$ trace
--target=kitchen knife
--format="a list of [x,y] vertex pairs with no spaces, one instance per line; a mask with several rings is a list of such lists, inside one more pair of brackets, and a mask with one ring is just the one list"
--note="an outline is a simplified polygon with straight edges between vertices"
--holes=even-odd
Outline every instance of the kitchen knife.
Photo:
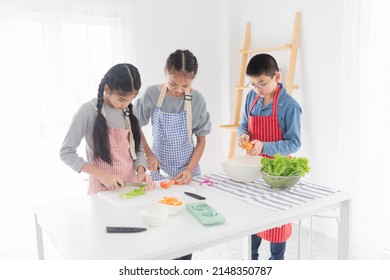
[[146,231],[146,228],[134,227],[111,227],[107,226],[106,229],[107,233],[135,233],[139,232]]
[[125,182],[125,185],[123,186],[128,187],[146,187],[147,185],[147,183],[145,182]]
[[199,200],[203,200],[207,198],[204,197],[190,192],[184,192],[185,194]]
[[162,176],[169,180],[170,180],[173,178],[166,173],[166,172],[159,168],[158,170]]

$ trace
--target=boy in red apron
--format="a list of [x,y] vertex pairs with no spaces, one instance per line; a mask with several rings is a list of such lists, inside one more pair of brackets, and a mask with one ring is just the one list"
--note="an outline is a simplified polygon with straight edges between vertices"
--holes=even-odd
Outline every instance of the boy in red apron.
[[[300,136],[300,125],[301,109],[299,105],[286,91],[281,82],[281,75],[276,60],[271,56],[267,54],[259,54],[252,57],[247,66],[246,74],[249,78],[248,85],[252,88],[247,94],[245,106],[238,131],[239,138],[238,145],[242,148],[244,141],[250,142],[254,145],[252,149],[247,152],[250,155],[258,155],[266,157],[272,157],[277,153],[283,155],[288,155],[297,151],[301,147]],[[252,235],[252,259],[258,259],[258,249],[263,239],[270,241],[271,260],[283,260],[286,246],[286,241],[291,235],[292,230],[291,224],[287,224]]]
[[[148,182],[147,190],[153,188],[154,184],[150,176],[146,173],[146,161],[144,157],[141,142],[141,133],[138,121],[132,111],[132,101],[137,96],[141,83],[139,72],[136,67],[130,64],[117,64],[110,69],[102,79],[98,89],[98,97],[82,105],[74,117],[63,143],[60,153],[61,159],[75,171],[89,173],[89,186],[88,193],[93,194],[98,192],[123,187],[125,182]],[[76,153],[82,139],[86,140],[86,161]]]

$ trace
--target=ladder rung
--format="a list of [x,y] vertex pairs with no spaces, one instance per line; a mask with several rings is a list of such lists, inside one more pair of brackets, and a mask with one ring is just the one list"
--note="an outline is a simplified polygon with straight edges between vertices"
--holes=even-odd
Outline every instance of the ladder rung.
[[239,125],[237,124],[228,124],[224,125],[220,125],[219,127],[225,129],[230,129],[228,130],[236,131],[238,129]]
[[276,47],[266,48],[252,49],[244,50],[240,50],[241,53],[262,53],[276,51],[284,50],[292,48],[292,44],[284,44],[284,45]]
[[247,90],[251,88],[248,86],[241,86],[237,85],[236,84],[235,89],[238,89]]

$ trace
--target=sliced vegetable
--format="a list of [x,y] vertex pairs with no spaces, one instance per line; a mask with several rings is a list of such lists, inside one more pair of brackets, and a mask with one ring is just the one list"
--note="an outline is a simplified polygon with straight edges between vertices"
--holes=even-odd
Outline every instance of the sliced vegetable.
[[262,167],[262,171],[269,175],[276,176],[303,176],[311,170],[308,163],[308,158],[304,157],[295,157],[283,156],[279,154],[275,154],[275,158],[267,158],[263,157],[261,160]]
[[145,191],[144,187],[140,187],[136,189],[135,190],[124,193],[121,194],[121,198],[131,198],[136,197],[142,195],[146,194],[145,193]]
[[177,185],[179,185],[183,184],[179,181],[174,179],[170,180],[172,181],[172,184]]
[[161,187],[165,189],[169,188],[173,183],[173,181],[171,180],[164,180],[166,181],[161,181],[160,184]]
[[158,202],[162,204],[165,204],[175,206],[179,206],[183,204],[183,202],[177,198],[176,197],[172,197],[164,196],[163,199],[159,200]]
[[254,145],[251,143],[247,141],[244,141],[243,144],[243,148],[247,151],[251,150],[252,149]]

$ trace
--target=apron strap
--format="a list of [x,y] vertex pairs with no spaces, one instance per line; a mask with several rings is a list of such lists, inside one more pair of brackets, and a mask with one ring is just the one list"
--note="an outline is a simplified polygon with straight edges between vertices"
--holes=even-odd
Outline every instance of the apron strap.
[[272,116],[275,117],[277,116],[278,96],[279,98],[280,87],[278,84],[277,86],[274,97],[273,103]]
[[[277,106],[280,89],[280,88],[279,84],[276,89],[273,101],[272,115],[273,117],[277,116]],[[260,96],[256,94],[256,96],[253,101],[250,107],[248,112],[248,116],[249,116],[254,106],[258,100]]]
[[[184,96],[184,111],[186,111],[186,115],[188,138],[190,143],[191,143],[192,137],[192,107],[191,103],[192,99],[191,93],[187,90]],[[166,95],[167,88],[167,84],[166,86],[165,82],[160,93],[156,106],[159,108],[161,108],[164,99]]]
[[189,141],[191,144],[192,136],[192,97],[189,91],[186,91],[185,95],[184,96],[184,109],[187,113],[187,129]]
[[160,92],[160,93],[156,106],[159,108],[161,108],[163,102],[166,94],[167,88],[167,86],[164,82],[164,84]]
[[248,112],[248,116],[249,116],[254,106],[258,100],[260,96],[257,94],[256,95],[256,96],[253,101],[250,107]]

